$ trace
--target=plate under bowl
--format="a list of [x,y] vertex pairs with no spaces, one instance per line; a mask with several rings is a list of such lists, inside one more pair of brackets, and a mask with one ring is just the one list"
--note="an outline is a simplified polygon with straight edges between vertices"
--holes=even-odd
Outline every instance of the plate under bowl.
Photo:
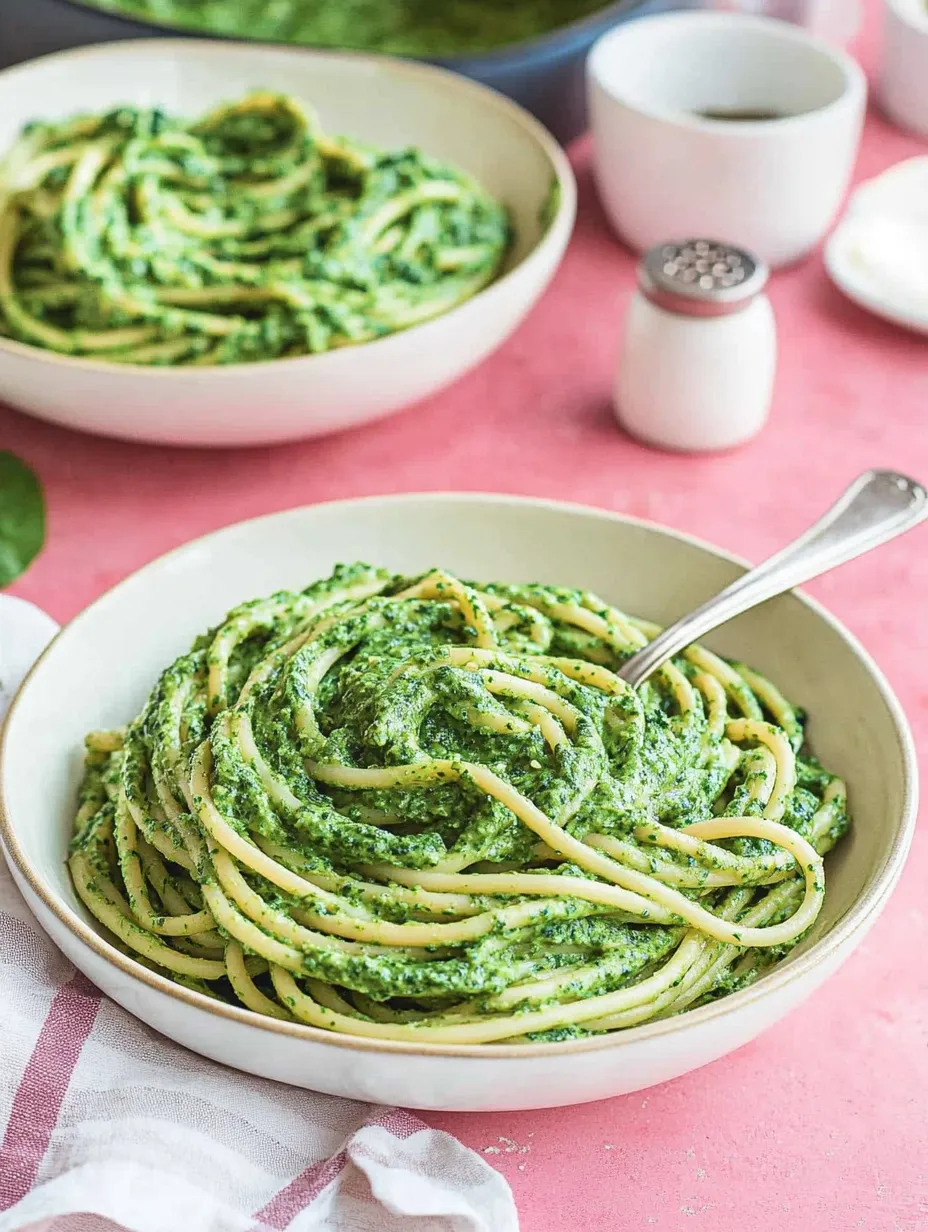
[[435,393],[481,362],[511,334],[545,289],[563,256],[575,217],[576,189],[571,167],[559,145],[533,117],[505,97],[443,69],[385,57],[348,55],[214,41],[154,39],[114,43],[56,54],[0,73],[0,156],[29,121],[103,110],[122,104],[158,105],[175,114],[194,116],[256,88],[271,88],[315,106],[326,132],[353,136],[386,150],[415,146],[470,173],[511,210],[517,237],[502,276],[471,299],[438,318],[381,339],[320,354],[264,362],[206,367],[153,368],[64,356],[0,337],[0,399],[44,419],[76,429],[137,441],[190,446],[246,446],[311,437],[382,417]]
[[[918,238],[928,216],[922,203],[928,190],[928,157],[923,155],[904,160],[857,186],[838,225],[827,240],[824,250],[825,267],[834,285],[860,307],[885,320],[914,332],[928,335],[928,298],[917,274],[920,255]],[[869,247],[875,239],[882,248],[883,277],[875,276],[868,262],[861,259],[861,246]],[[925,43],[928,48],[928,13],[927,9]],[[901,286],[899,282],[899,267],[904,271]],[[888,266],[886,244],[889,238]]]
[[847,779],[854,822],[852,831],[826,862],[826,905],[811,935],[781,964],[747,990],[677,1017],[591,1040],[537,1045],[439,1046],[352,1039],[305,1026],[271,1021],[193,993],[127,959],[100,937],[73,892],[65,865],[84,736],[88,730],[123,723],[138,711],[159,670],[240,599],[307,584],[340,561],[363,559],[413,573],[439,563],[464,576],[559,583],[587,587],[630,612],[666,623],[738,576],[743,566],[707,545],[651,525],[581,507],[495,496],[417,495],[342,502],[299,509],[239,524],[188,545],[152,563],[102,597],[62,631],[28,677],[10,712],[0,749],[0,832],[15,878],[44,928],[73,962],[114,1000],[161,1032],[202,1054],[255,1074],[351,1098],[433,1109],[502,1110],[586,1102],[643,1088],[685,1073],[748,1042],[813,991],[854,950],[882,909],[901,871],[914,828],[917,786],[911,734],[897,701],[876,665],[848,632],[815,603],[797,595],[784,596],[740,618],[707,640],[707,645],[767,672],[811,716],[810,739],[822,761]]

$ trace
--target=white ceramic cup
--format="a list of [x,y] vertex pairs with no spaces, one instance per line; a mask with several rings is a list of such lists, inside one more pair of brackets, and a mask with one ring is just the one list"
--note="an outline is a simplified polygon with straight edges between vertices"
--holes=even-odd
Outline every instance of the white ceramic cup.
[[928,136],[928,6],[924,0],[883,0],[883,42],[877,89],[881,105],[891,119],[904,128]]
[[[705,237],[748,248],[774,266],[789,264],[807,254],[823,236],[839,208],[854,168],[866,103],[866,78],[848,54],[785,22],[739,14],[683,12],[646,18],[615,28],[594,45],[587,68],[596,178],[605,210],[620,237],[639,252],[671,239]],[[781,118],[737,121],[705,118],[706,111],[772,113]]]

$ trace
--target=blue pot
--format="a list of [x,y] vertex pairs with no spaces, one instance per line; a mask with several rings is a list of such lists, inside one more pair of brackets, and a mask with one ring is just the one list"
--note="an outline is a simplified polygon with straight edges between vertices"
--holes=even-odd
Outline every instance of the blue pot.
[[[479,56],[455,57],[435,62],[489,86],[514,99],[538,117],[561,142],[566,143],[586,130],[584,68],[586,56],[594,41],[613,26],[634,16],[692,6],[695,0],[616,0],[595,14],[536,39]],[[164,28],[107,14],[68,0],[0,0],[0,69],[43,54],[89,44],[128,38],[164,36]]]
[[486,85],[512,98],[536,116],[565,145],[587,130],[585,63],[589,50],[600,36],[622,22],[639,16],[693,6],[693,0],[619,0],[588,17],[533,40],[479,56],[450,58],[436,62]]

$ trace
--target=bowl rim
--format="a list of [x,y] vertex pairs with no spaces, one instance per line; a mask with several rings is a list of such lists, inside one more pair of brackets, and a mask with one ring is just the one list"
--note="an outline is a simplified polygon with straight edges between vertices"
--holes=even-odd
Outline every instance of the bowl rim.
[[[761,14],[735,11],[707,11],[682,9],[655,14],[638,23],[620,23],[603,33],[590,50],[586,68],[588,87],[609,102],[637,115],[686,130],[722,132],[732,140],[754,139],[761,134],[773,134],[805,124],[814,123],[846,109],[854,109],[866,102],[868,90],[867,78],[862,68],[846,50],[789,22]],[[829,102],[815,108],[762,121],[741,121],[735,124],[674,109],[652,99],[642,100],[628,94],[621,83],[616,81],[607,67],[609,48],[624,38],[636,38],[635,27],[642,25],[652,28],[679,29],[681,37],[694,30],[755,31],[780,44],[798,45],[828,61],[842,73],[843,85],[840,94]]]
[[849,255],[849,239],[852,234],[846,217],[840,221],[826,241],[823,250],[823,264],[833,286],[852,303],[862,310],[884,321],[888,321],[916,335],[928,334],[928,310],[920,314],[915,307],[884,292],[857,269]]
[[93,44],[50,53],[0,70],[0,85],[20,74],[25,82],[33,72],[46,66],[81,60],[107,60],[127,52],[131,55],[147,52],[190,58],[239,56],[245,51],[259,59],[303,59],[352,64],[373,64],[388,74],[429,80],[461,94],[466,105],[467,95],[476,96],[507,117],[544,153],[551,170],[550,198],[556,194],[556,207],[536,242],[514,265],[459,305],[428,320],[356,345],[324,352],[198,368],[121,363],[97,358],[67,355],[0,335],[0,359],[7,354],[69,368],[109,375],[148,376],[166,382],[194,379],[198,382],[238,378],[245,372],[263,372],[271,365],[321,364],[341,355],[381,349],[399,338],[452,318],[509,285],[526,267],[544,260],[548,251],[563,248],[570,236],[576,216],[577,196],[576,178],[566,152],[545,126],[523,107],[496,90],[441,65],[378,54],[297,47],[286,44],[251,43],[244,40],[181,37],[167,38],[140,37]]
[[436,491],[377,495],[320,502],[245,519],[197,537],[155,558],[112,586],[64,625],[30,670],[17,691],[0,732],[0,842],[7,859],[35,896],[78,941],[125,975],[190,1006],[246,1027],[360,1052],[419,1056],[522,1060],[604,1050],[676,1034],[756,1004],[804,976],[841,949],[880,912],[901,874],[915,832],[918,798],[918,766],[913,736],[901,705],[884,674],[858,639],[820,604],[799,589],[790,593],[833,630],[870,674],[891,717],[902,761],[904,793],[897,831],[880,874],[829,931],[798,957],[780,963],[750,987],[672,1017],[586,1039],[543,1043],[455,1045],[375,1039],[326,1030],[301,1023],[280,1021],[216,1000],[182,986],[122,954],[53,892],[28,861],[11,822],[6,799],[8,737],[14,715],[33,677],[59,639],[146,571],[201,548],[215,537],[310,510],[430,504],[497,505],[580,515],[659,533],[743,568],[750,567],[743,559],[697,537],[648,520],[580,503],[489,492]]
[[[851,302],[876,317],[891,322],[917,334],[928,334],[928,310],[919,311],[918,305],[904,298],[894,298],[892,292],[884,289],[855,264],[851,247],[855,232],[855,221],[861,214],[861,193],[913,161],[923,163],[928,167],[928,155],[917,154],[855,184],[841,214],[823,246],[823,264],[833,286]],[[928,5],[925,14],[925,32],[928,33]]]
[[[536,35],[477,52],[439,56],[404,54],[392,57],[419,63],[431,64],[456,70],[465,67],[469,70],[502,66],[515,68],[545,52],[559,50],[565,35],[572,36],[567,50],[571,50],[589,33],[594,39],[602,26],[608,31],[610,22],[632,14],[649,0],[609,0],[590,13]],[[284,40],[252,40],[240,35],[216,33],[203,34],[176,24],[170,24],[100,7],[92,0],[56,0],[61,4],[135,28],[164,31],[190,38],[209,38],[219,41],[257,46],[283,47],[311,51],[341,50],[324,44],[300,43]],[[359,53],[387,59],[388,54],[371,50]]]

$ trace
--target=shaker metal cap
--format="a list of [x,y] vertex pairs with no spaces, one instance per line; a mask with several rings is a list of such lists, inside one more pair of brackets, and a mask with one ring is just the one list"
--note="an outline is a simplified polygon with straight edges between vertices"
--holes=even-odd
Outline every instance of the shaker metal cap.
[[752,253],[723,242],[703,239],[692,239],[681,241],[670,241],[656,246],[647,252],[639,268],[639,284],[644,295],[656,305],[670,312],[690,316],[722,316],[744,310],[768,282],[769,270],[765,263]]

